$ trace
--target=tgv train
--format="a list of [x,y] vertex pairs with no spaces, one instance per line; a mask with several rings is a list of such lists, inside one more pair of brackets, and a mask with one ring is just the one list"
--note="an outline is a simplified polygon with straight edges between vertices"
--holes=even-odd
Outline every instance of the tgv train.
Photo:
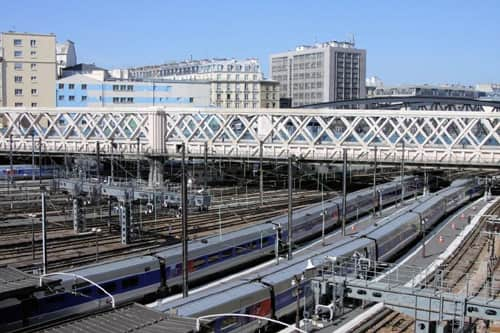
[[[236,280],[199,292],[188,297],[164,303],[158,301],[156,308],[162,311],[174,311],[177,315],[194,318],[212,314],[231,313],[248,314],[284,320],[296,312],[297,288],[290,283],[295,277],[303,274],[309,258],[318,261],[315,266],[325,265],[324,258],[335,257],[345,261],[353,257],[374,260],[389,260],[409,246],[421,235],[422,228],[431,229],[440,219],[466,202],[481,195],[484,187],[473,181],[458,180],[452,183],[450,187],[435,194],[419,200],[411,205],[403,212],[392,216],[390,220],[378,226],[372,226],[353,236],[345,238],[339,243],[306,251],[283,265],[271,266],[252,275],[247,275]],[[207,324],[215,332],[254,332],[267,323],[243,317],[233,317],[227,316],[215,318]],[[310,306],[313,301],[312,292],[307,293],[306,281],[302,281],[299,293],[300,308]]]
[[12,165],[12,172],[10,165],[0,165],[0,179],[20,179],[31,178],[34,174],[36,178],[40,176],[43,178],[47,178],[51,177],[57,173],[57,168],[50,166],[43,166],[40,168],[37,166],[33,167],[32,165],[24,164],[18,165]]
[[[160,296],[168,293],[172,288],[177,289],[182,285],[182,277],[181,244],[168,247],[151,254],[95,264],[68,271],[96,282],[115,297],[116,303]],[[219,274],[246,265],[273,254],[276,243],[287,243],[287,215],[273,218],[260,224],[248,227],[235,231],[190,242],[188,260],[189,282],[204,281],[215,274]],[[62,277],[58,288],[51,292],[38,292],[27,302],[17,300],[0,303],[0,327],[12,327],[34,323],[92,310],[96,310],[106,305],[108,298],[101,290],[86,282],[76,283],[74,277]],[[409,197],[417,194],[423,188],[419,177],[407,177],[377,186],[376,201],[371,188],[348,194],[346,202],[346,220],[360,215],[380,206],[388,205],[401,199],[402,187],[404,188],[404,196]],[[326,230],[333,228],[342,219],[341,198],[336,198],[293,211],[293,235],[294,243],[299,243],[309,239],[321,232],[324,212]],[[274,228],[281,229],[281,234],[276,232]]]

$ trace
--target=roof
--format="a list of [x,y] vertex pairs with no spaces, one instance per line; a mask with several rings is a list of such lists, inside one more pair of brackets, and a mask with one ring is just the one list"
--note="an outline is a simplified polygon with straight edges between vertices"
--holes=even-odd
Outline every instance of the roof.
[[[39,278],[29,274],[23,272],[15,268],[8,266],[0,266],[0,300],[5,299],[11,297],[15,297],[24,295],[28,295],[34,291],[41,288],[39,285]],[[45,283],[49,281],[55,281],[48,279],[44,279]]]
[[159,332],[166,333],[184,333],[195,332],[196,323],[195,319],[183,318],[159,312],[151,309],[139,304],[135,303],[112,310],[82,317],[39,330],[38,332],[55,333],[67,333],[84,332],[88,333],[99,332],[115,333],[130,332],[153,333]]
[[106,70],[103,68],[99,67],[94,64],[89,64],[81,63],[73,66],[64,68],[65,71],[85,71],[102,70]]

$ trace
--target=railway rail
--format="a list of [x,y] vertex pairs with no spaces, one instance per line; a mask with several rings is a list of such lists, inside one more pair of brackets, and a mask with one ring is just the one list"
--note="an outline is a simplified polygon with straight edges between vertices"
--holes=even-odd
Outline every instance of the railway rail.
[[[117,226],[115,217],[112,232],[107,232],[107,216],[102,221],[98,218],[87,222],[88,227],[101,227],[103,232],[97,235],[93,233],[73,234],[71,221],[61,222],[52,227],[49,219],[47,250],[49,254],[48,270],[64,269],[114,257],[119,257],[151,250],[178,242],[181,231],[180,218],[173,216],[158,216],[156,221],[150,217],[142,219],[142,230],[140,240],[127,246],[120,244],[119,232],[114,230]],[[189,215],[190,228],[189,232],[192,238],[197,238],[212,234],[221,227],[226,230],[258,222],[271,217],[282,214],[286,211],[287,199],[285,191],[275,191],[266,193],[266,204],[256,212],[254,203],[258,197],[258,193],[249,195],[238,199],[234,195],[224,195],[216,200],[214,205],[208,212]],[[19,226],[8,232],[3,232],[10,229],[3,228],[0,237],[0,264],[8,264],[29,272],[40,268],[41,253],[40,255],[41,240],[38,234],[35,240],[36,260],[32,259],[31,225]],[[313,192],[301,192],[294,194],[294,206],[298,208],[321,199],[321,193]],[[40,225],[36,224],[36,233],[39,233]],[[139,221],[138,213],[132,219]],[[325,199],[332,193],[324,193]],[[226,204],[232,202],[232,207]]]
[[[488,240],[484,232],[484,227],[488,216],[482,216],[478,225],[469,235],[456,253],[445,261],[441,266],[443,273],[440,281],[435,281],[436,277],[433,275],[426,279],[425,285],[432,285],[436,283],[440,284],[442,288],[458,293],[468,293],[469,296],[475,296],[482,292],[484,297],[485,289],[486,276],[482,275],[471,281],[470,277],[476,275],[482,262],[481,260],[487,254]],[[354,330],[353,333],[405,333],[414,332],[415,320],[411,317],[386,308]],[[488,215],[500,214],[500,203],[496,203],[489,211]],[[498,281],[494,281],[497,283],[493,297],[500,297],[500,290]],[[495,269],[494,276],[500,274],[500,268],[498,265]]]

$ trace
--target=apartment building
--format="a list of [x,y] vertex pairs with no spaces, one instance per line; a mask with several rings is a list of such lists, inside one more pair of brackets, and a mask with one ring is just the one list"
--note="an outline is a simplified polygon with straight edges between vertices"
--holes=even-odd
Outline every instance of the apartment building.
[[40,34],[9,32],[0,34],[0,65],[2,94],[2,106],[11,107],[54,107],[56,104],[55,91],[54,87],[56,80],[56,37],[52,34]]
[[[135,79],[141,79],[154,80],[158,79],[179,80],[192,80],[196,81],[200,80],[210,82],[211,94],[210,99],[211,105],[224,108],[259,108],[264,107],[275,108],[279,108],[279,83],[275,81],[265,80],[261,71],[259,62],[255,59],[235,60],[237,59],[206,59],[202,60],[193,60],[132,68],[129,68],[129,77]],[[263,95],[263,88],[267,91],[272,88],[273,94],[267,95]]]
[[344,42],[331,41],[308,46],[309,45],[298,46],[295,50],[270,55],[270,78],[280,83],[280,97],[286,99],[291,98],[293,107],[331,101],[356,99],[365,97],[366,59],[366,50],[356,49],[353,42]]

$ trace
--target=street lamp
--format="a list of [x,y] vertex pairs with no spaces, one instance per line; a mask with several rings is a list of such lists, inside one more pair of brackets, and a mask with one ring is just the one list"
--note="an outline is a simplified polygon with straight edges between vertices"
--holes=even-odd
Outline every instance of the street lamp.
[[95,232],[95,240],[96,252],[96,256],[95,260],[97,263],[98,259],[98,255],[99,253],[98,246],[98,235],[101,231],[101,228],[92,228],[91,230],[94,234]]

